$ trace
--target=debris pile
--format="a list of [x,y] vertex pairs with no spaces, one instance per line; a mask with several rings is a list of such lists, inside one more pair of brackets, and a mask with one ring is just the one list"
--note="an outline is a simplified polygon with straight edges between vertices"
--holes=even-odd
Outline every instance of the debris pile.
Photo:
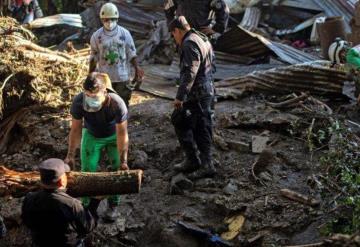
[[37,122],[35,119],[39,118],[45,111],[58,111],[69,105],[73,96],[81,90],[81,83],[87,72],[87,66],[79,59],[74,58],[68,54],[48,49],[37,45],[33,43],[34,35],[11,18],[0,17],[0,79],[1,83],[0,92],[0,119],[6,119],[1,123],[0,142],[0,154],[6,150],[12,129],[26,116],[24,125],[28,125],[32,122]]
[[[359,4],[355,7],[353,0],[312,0],[282,1],[226,0],[232,11],[229,29],[216,42],[216,72],[214,76],[219,101],[216,106],[214,133],[214,160],[218,173],[215,177],[191,181],[183,174],[173,174],[172,165],[181,161],[182,155],[169,119],[172,109],[171,101],[175,98],[179,73],[179,59],[175,53],[175,45],[168,31],[161,4],[138,1],[131,3],[119,0],[115,2],[120,12],[119,23],[132,33],[146,75],[139,92],[135,92],[130,107],[129,129],[131,144],[129,155],[129,166],[133,169],[140,168],[145,170],[142,188],[138,196],[123,195],[120,208],[126,219],[120,218],[112,225],[100,224],[95,234],[99,245],[110,244],[117,246],[198,246],[206,242],[227,246],[359,246],[358,235],[326,235],[333,232],[352,233],[359,230],[359,141],[360,126],[357,122],[358,112],[349,102],[348,92],[354,89],[343,66],[332,66],[324,55],[330,38],[323,35],[319,24],[335,18],[344,29],[334,32],[353,39],[357,36]],[[69,108],[72,97],[81,90],[81,81],[87,73],[87,59],[91,49],[80,39],[81,49],[77,50],[69,43],[66,53],[48,49],[37,45],[33,34],[10,18],[0,18],[0,80],[1,84],[0,161],[9,169],[31,174],[37,162],[51,156],[62,158],[66,154],[70,119]],[[102,25],[97,15],[104,1],[87,0],[80,3],[85,9],[81,14],[84,38],[88,43],[91,33]],[[21,205],[19,199],[0,199],[5,206],[0,210],[14,236],[23,236],[21,222],[9,208]],[[63,24],[70,22],[80,27],[79,14],[49,17],[35,22],[33,27],[45,25],[49,20]],[[78,39],[81,35],[76,33],[65,40]],[[101,169],[106,170],[106,161],[101,161]],[[355,114],[355,120],[348,115]]]

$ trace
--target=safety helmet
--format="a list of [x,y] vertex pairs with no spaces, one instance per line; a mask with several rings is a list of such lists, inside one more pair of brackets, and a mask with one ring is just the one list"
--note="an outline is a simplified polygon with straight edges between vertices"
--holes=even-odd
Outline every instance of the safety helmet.
[[332,63],[336,64],[340,64],[341,63],[340,58],[340,53],[342,50],[346,50],[349,49],[349,44],[347,41],[343,40],[340,38],[336,38],[334,43],[331,44],[329,48],[328,53],[330,59]]
[[100,13],[100,17],[101,19],[106,18],[111,19],[109,18],[113,18],[115,19],[119,18],[119,13],[117,8],[115,4],[111,3],[105,3],[101,8]]

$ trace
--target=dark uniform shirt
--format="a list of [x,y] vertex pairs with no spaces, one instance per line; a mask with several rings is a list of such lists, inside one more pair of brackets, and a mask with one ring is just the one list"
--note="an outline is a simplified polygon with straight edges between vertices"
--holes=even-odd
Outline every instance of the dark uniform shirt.
[[213,60],[214,62],[214,54],[212,46],[204,35],[193,30],[190,30],[184,37],[180,49],[180,85],[176,97],[179,101],[192,101],[209,96],[213,96],[214,92],[212,77],[214,69]]
[[61,190],[44,190],[38,192],[28,193],[24,200],[22,208],[22,218],[26,226],[31,230],[33,242],[34,245],[40,247],[61,247],[76,246],[81,238],[82,238],[96,227],[97,216],[96,212],[99,202],[98,200],[92,199],[87,209],[84,209],[80,201],[70,196]]
[[224,0],[165,0],[164,6],[166,17],[169,23],[176,16],[184,15],[187,20],[190,26],[198,30],[209,27],[212,21],[211,11],[214,11],[215,15],[215,24],[212,29],[216,32],[220,33],[224,32],[227,26],[229,17],[229,10]]
[[109,96],[103,107],[97,112],[88,112],[84,110],[83,105],[84,96],[82,92],[74,98],[70,111],[73,118],[80,120],[84,118],[84,126],[94,137],[99,138],[103,138],[111,136],[116,133],[116,124],[128,120],[128,113],[127,108],[124,102],[119,95],[113,93],[109,93],[108,96]]

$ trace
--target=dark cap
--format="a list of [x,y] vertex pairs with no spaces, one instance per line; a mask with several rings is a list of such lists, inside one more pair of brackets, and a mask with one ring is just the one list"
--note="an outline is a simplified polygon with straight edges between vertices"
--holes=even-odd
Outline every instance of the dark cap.
[[170,21],[168,25],[169,31],[170,32],[174,31],[176,27],[177,28],[180,29],[185,30],[190,28],[190,26],[187,21],[185,17],[183,16],[177,16],[179,17],[175,17],[172,21]]
[[55,183],[58,182],[61,177],[65,172],[69,172],[70,171],[70,167],[66,164],[65,164],[63,160],[55,158],[51,158],[46,160],[41,163],[40,162],[39,169],[40,173],[41,181],[43,184],[50,185]]

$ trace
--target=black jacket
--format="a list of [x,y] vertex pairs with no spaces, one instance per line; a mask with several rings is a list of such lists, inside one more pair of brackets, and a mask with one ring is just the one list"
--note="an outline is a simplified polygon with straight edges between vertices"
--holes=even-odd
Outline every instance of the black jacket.
[[92,199],[88,207],[85,210],[80,201],[68,195],[62,190],[44,190],[38,192],[28,193],[24,200],[22,208],[22,218],[24,223],[31,231],[34,246],[44,247],[43,246],[61,247],[76,246],[82,238],[96,227],[97,217],[96,210],[100,201]]
[[202,98],[214,95],[214,91],[212,79],[214,68],[214,54],[212,46],[205,35],[194,30],[190,30],[184,37],[180,49],[180,83],[176,97],[179,101],[197,101]]
[[212,29],[219,33],[223,33],[227,27],[229,16],[229,10],[224,0],[165,0],[164,6],[165,12],[166,17],[169,23],[175,16],[184,15],[191,27],[197,29],[195,30],[200,30],[209,26],[213,19],[210,14],[213,11],[215,14],[215,24]]

